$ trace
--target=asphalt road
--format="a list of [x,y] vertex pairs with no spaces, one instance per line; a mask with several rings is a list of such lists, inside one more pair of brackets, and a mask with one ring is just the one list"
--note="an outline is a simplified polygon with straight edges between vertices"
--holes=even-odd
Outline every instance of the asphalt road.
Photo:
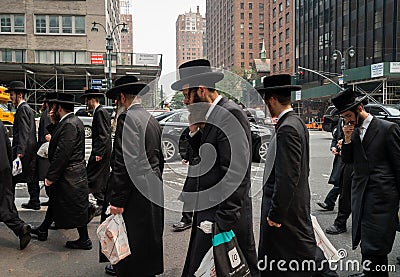
[[[14,235],[4,224],[0,224],[0,277],[7,276],[105,276],[104,271],[105,264],[98,263],[98,240],[95,232],[100,220],[96,217],[89,225],[90,236],[93,242],[94,247],[91,251],[76,250],[72,251],[64,247],[65,241],[77,239],[77,230],[50,230],[48,240],[44,242],[33,240],[25,250],[21,251],[17,249],[19,244],[18,240]],[[164,175],[164,182],[168,192],[165,198],[167,209],[165,213],[164,244],[164,261],[165,271],[162,276],[180,276],[186,253],[190,234],[190,230],[179,233],[172,232],[171,227],[173,223],[180,219],[180,210],[183,204],[176,199],[176,195],[182,188],[186,170],[186,166],[177,161],[166,165]],[[331,186],[327,184],[332,165],[333,159],[328,149],[331,137],[329,133],[317,131],[310,131],[311,144],[311,169],[310,178],[312,214],[316,216],[322,228],[326,228],[332,224],[337,212],[337,207],[331,212],[321,211],[316,204],[318,200],[323,200]],[[261,195],[260,191],[263,169],[263,164],[252,163],[252,185],[254,228],[256,240],[258,243],[260,218]],[[20,205],[28,199],[28,195],[25,184],[18,184],[16,191],[16,203],[22,219],[34,225],[38,225],[43,220],[45,209],[38,211],[21,210]],[[344,261],[356,260],[361,261],[360,249],[351,250],[351,220],[348,222],[348,232],[335,236],[327,235],[336,249],[345,249],[349,255]],[[400,256],[400,236],[398,235],[389,258],[389,264],[394,265],[396,256]],[[351,272],[339,271],[339,276],[348,276]],[[390,276],[399,276],[400,269],[397,265],[397,273],[391,273]],[[90,152],[90,141],[87,141],[87,157]],[[42,201],[46,200],[44,191]]]

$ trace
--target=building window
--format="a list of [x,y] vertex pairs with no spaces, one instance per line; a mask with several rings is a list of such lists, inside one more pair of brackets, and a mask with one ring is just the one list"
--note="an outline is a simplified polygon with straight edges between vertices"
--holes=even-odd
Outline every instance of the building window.
[[249,33],[249,38],[250,40],[253,39],[253,33]]
[[290,0],[286,0],[286,7],[289,7],[290,5]]
[[252,20],[252,13],[249,13],[249,19]]
[[283,56],[283,49],[281,46],[279,49],[279,55],[280,57]]
[[290,61],[288,58],[286,61],[286,69],[289,69],[290,67]]
[[249,59],[253,59],[253,53],[249,53]]
[[288,44],[286,44],[286,53],[287,55],[290,51],[290,45]]
[[54,51],[42,50],[39,50],[35,51],[35,61],[36,63],[53,64],[86,64],[86,52],[82,51]]
[[241,42],[241,49],[244,49],[244,42]]
[[275,49],[273,52],[273,59],[276,59],[277,55],[277,53]]
[[277,16],[276,15],[276,8],[274,8],[273,11],[273,17]]
[[12,62],[12,51],[9,49],[2,49],[1,52],[1,61],[4,62]]
[[241,23],[240,26],[241,29],[244,29],[244,23]]
[[275,73],[277,71],[276,64],[274,64],[273,67],[273,72]]
[[264,23],[260,23],[259,26],[259,30],[264,30]]
[[378,58],[382,57],[382,42],[380,41],[375,41],[374,44],[374,58]]
[[281,31],[279,34],[279,42],[282,42],[283,40],[283,34]]
[[264,33],[259,33],[259,39],[262,40],[264,39]]
[[244,52],[241,52],[241,59],[242,59],[246,58],[244,56]]
[[240,38],[243,39],[244,39],[244,33],[242,31],[240,34]]
[[264,20],[264,14],[259,14],[259,18],[260,22],[262,20]]
[[35,15],[35,33],[38,34],[86,34],[85,25],[85,16],[72,16],[46,15]]
[[244,9],[244,3],[242,1],[240,4],[240,8],[243,9]]
[[286,13],[286,23],[289,23],[290,21],[290,13]]
[[281,18],[279,18],[279,27],[282,27],[283,25],[283,19]]
[[249,49],[253,49],[253,43],[249,43]]
[[286,39],[288,39],[290,34],[290,30],[288,29],[286,29]]
[[273,31],[276,31],[277,28],[276,23],[275,21],[273,24]]
[[279,62],[279,70],[282,71],[283,69],[283,63],[281,62]]
[[375,12],[374,21],[374,29],[377,29],[382,27],[382,11],[377,11]]
[[250,23],[249,24],[249,30],[252,30],[252,25],[254,24]]
[[279,5],[279,12],[282,12],[283,10],[283,5],[281,2]]
[[252,10],[252,3],[249,3],[249,9]]
[[260,11],[264,10],[264,3],[259,3],[259,9]]
[[245,65],[244,62],[241,62],[241,68],[244,68]]
[[25,33],[25,15],[15,14],[0,14],[0,33]]
[[240,19],[244,20],[244,13],[241,13],[240,15]]
[[0,49],[0,62],[9,62],[24,63],[26,60],[26,50],[20,50],[4,49]]
[[276,36],[274,36],[273,39],[273,45],[276,45],[277,41]]

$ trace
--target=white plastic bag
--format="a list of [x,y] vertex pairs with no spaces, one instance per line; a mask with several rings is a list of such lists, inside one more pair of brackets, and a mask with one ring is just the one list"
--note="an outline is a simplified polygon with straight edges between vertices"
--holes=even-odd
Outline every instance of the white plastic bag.
[[19,157],[17,157],[13,162],[13,164],[12,175],[15,176],[21,173],[22,173],[22,163]]
[[43,143],[39,149],[38,148],[37,155],[43,158],[48,158],[48,152],[49,142],[44,142],[46,143]]
[[340,260],[342,258],[338,255],[338,251],[332,244],[326,236],[324,232],[320,226],[315,216],[311,215],[311,218],[315,236],[317,246],[319,246],[323,252],[326,258],[329,262],[336,262]]
[[124,220],[122,214],[118,214],[116,215],[112,215],[106,218],[106,220],[98,227],[97,232],[100,241],[102,254],[103,253],[113,265],[131,254]]
[[215,277],[217,276],[216,273],[214,261],[213,251],[213,247],[211,247],[204,257],[199,267],[195,273],[194,276],[199,277]]

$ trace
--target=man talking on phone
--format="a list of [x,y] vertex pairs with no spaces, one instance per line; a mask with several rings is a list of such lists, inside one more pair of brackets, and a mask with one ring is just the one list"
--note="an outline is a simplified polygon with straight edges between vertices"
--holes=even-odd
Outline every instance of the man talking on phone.
[[342,160],[346,163],[353,163],[354,169],[352,184],[352,243],[355,250],[360,243],[363,262],[367,260],[368,268],[364,268],[363,272],[350,276],[389,276],[387,271],[380,271],[388,266],[388,255],[392,249],[398,222],[397,214],[399,207],[400,179],[400,129],[397,124],[377,118],[366,112],[362,103],[366,98],[366,94],[358,95],[350,88],[339,93],[332,98],[332,102],[345,122],[343,127],[344,139],[342,147]]

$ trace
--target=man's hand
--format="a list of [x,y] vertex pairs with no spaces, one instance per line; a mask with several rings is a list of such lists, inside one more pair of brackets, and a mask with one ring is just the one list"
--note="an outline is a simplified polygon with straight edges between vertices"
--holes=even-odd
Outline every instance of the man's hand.
[[336,147],[332,147],[331,150],[332,154],[334,155],[338,155],[339,154]]
[[102,157],[100,156],[95,156],[96,162],[103,160],[102,159]]
[[182,164],[185,165],[189,162],[188,161],[184,159],[182,159]]
[[346,123],[343,127],[343,131],[345,139],[344,138],[345,143],[350,143],[351,141],[351,137],[353,133],[354,129],[354,125],[350,122]]
[[121,208],[110,205],[110,212],[112,215],[121,214],[124,212],[124,208]]
[[18,159],[19,158],[23,158],[24,155],[22,154],[17,154]]
[[53,183],[53,182],[47,179],[46,178],[44,182],[45,186],[49,186],[48,187],[52,185]]
[[51,139],[51,135],[49,134],[48,133],[45,137],[45,138],[48,143]]
[[194,124],[189,125],[189,129],[191,133],[195,133],[199,128],[199,125],[196,123]]
[[281,224],[276,223],[270,220],[268,216],[267,218],[267,222],[269,226],[279,228],[281,227]]

